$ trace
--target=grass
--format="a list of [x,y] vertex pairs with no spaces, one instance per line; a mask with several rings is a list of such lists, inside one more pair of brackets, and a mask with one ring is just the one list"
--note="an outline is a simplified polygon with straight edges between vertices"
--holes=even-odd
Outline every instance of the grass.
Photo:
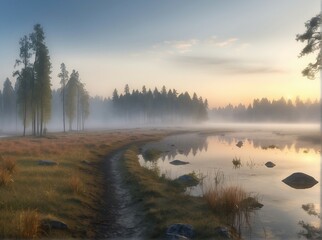
[[69,180],[69,185],[74,193],[79,193],[77,194],[84,192],[84,186],[81,180],[78,176],[73,175]]
[[225,218],[228,223],[235,229],[240,237],[241,233],[241,227],[246,224],[249,228],[250,223],[251,212],[257,208],[261,208],[263,205],[258,202],[258,195],[253,195],[247,192],[240,186],[233,186],[215,185],[211,187],[204,191],[203,197],[210,207],[214,213],[222,218]]
[[22,211],[19,216],[19,220],[18,227],[19,225],[18,232],[18,233],[16,237],[20,239],[33,239],[37,238],[40,234],[40,218],[39,213],[35,210],[25,210],[27,211]]
[[199,197],[195,197],[184,194],[181,186],[174,181],[159,176],[157,172],[148,169],[143,167],[139,164],[137,155],[138,153],[137,148],[133,147],[126,151],[123,157],[124,171],[124,175],[126,180],[126,184],[130,187],[132,193],[137,200],[141,200],[144,206],[147,218],[144,222],[150,223],[151,225],[147,234],[147,238],[163,238],[168,226],[175,223],[183,223],[192,225],[195,231],[197,239],[213,238],[217,237],[214,229],[219,226],[223,226],[222,221],[212,212],[210,207],[204,199]]
[[[0,140],[0,193],[0,239],[13,238],[31,238],[35,237],[44,238],[95,238],[96,230],[93,221],[97,218],[104,203],[103,192],[107,187],[103,165],[105,157],[114,151],[134,141],[152,141],[165,134],[161,131],[143,130],[126,130],[103,132],[65,133],[47,134],[45,138],[23,137],[4,138]],[[61,231],[53,230],[46,234],[41,230],[35,234],[31,234],[33,230],[27,230],[22,223],[26,220],[32,222],[32,215],[36,216],[31,209],[35,209],[41,221],[42,217],[50,216],[55,219],[59,219],[68,225],[69,231]],[[38,166],[38,160],[52,160],[58,162],[57,166]],[[22,232],[29,232],[28,235],[22,235]]]
[[236,157],[234,157],[232,161],[232,162],[234,166],[234,168],[240,168],[242,166],[241,161],[241,159]]

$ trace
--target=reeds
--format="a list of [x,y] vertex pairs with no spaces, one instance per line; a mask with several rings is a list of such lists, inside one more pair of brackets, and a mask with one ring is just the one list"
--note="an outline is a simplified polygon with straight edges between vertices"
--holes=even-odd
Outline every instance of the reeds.
[[232,161],[232,162],[234,166],[234,168],[240,168],[242,164],[241,163],[241,159],[236,157],[234,157]]

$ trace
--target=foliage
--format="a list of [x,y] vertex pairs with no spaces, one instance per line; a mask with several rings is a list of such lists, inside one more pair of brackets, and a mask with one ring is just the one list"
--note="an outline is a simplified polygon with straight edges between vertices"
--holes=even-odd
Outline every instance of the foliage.
[[296,99],[294,103],[290,100],[287,101],[283,98],[276,100],[271,101],[266,98],[252,100],[254,104],[247,106],[240,104],[237,106],[233,106],[230,104],[225,107],[221,108],[221,107],[210,110],[210,118],[214,120],[221,121],[251,122],[315,122],[320,121],[320,103],[317,101],[313,102],[309,101],[304,102],[298,98]]
[[188,92],[178,94],[175,89],[167,91],[165,85],[160,92],[156,87],[152,93],[151,89],[146,90],[145,86],[143,86],[142,91],[134,90],[130,94],[129,86],[125,85],[124,94],[119,95],[116,89],[114,91],[112,100],[115,113],[118,116],[130,120],[137,119],[143,122],[147,123],[159,122],[163,123],[167,121],[173,122],[176,121],[182,122],[193,121],[201,121],[207,119],[207,112],[208,104],[207,100],[203,101],[202,97],[198,97],[196,93],[194,93],[192,99]]
[[302,71],[303,76],[305,76],[310,79],[315,79],[316,75],[316,74],[321,68],[322,55],[321,54],[321,32],[319,28],[320,28],[321,22],[321,14],[319,14],[313,17],[305,23],[306,31],[302,34],[297,34],[296,39],[297,41],[306,42],[306,46],[304,47],[300,53],[299,57],[301,57],[315,52],[318,51],[317,58],[316,56],[316,61],[313,63],[309,63],[307,67]]

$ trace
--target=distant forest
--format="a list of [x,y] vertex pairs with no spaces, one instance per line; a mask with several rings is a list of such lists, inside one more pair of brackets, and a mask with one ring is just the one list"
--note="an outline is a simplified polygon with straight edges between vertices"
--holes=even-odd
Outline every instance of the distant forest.
[[219,122],[225,121],[238,122],[320,122],[321,116],[321,104],[317,100],[313,102],[309,100],[305,101],[305,102],[298,97],[296,99],[293,103],[291,100],[286,101],[283,97],[278,100],[273,100],[271,101],[266,98],[258,99],[253,100],[253,103],[247,106],[240,104],[238,106],[234,106],[230,104],[224,107],[215,108],[209,111],[209,115],[211,120]]
[[119,95],[117,89],[114,90],[112,100],[113,112],[119,117],[125,119],[129,119],[145,123],[153,123],[194,122],[205,121],[208,117],[208,102],[206,98],[204,101],[202,97],[198,97],[195,92],[191,98],[188,92],[183,93],[179,93],[174,89],[167,90],[165,86],[163,86],[160,92],[156,87],[152,92],[151,88],[147,90],[145,86],[142,87],[142,91],[134,90],[130,93],[129,85],[126,85],[124,89],[124,93]]

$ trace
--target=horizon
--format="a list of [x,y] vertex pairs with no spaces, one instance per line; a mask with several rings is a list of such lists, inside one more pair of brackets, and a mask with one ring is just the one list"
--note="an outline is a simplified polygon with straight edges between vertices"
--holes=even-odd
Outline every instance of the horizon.
[[111,97],[115,88],[121,93],[126,83],[131,88],[141,90],[143,85],[153,90],[155,86],[160,90],[163,85],[168,89],[176,89],[179,93],[187,91],[191,96],[194,92],[208,100],[210,108],[242,104],[247,106],[256,98],[280,99],[282,97],[293,102],[298,95],[302,99],[320,100],[320,83],[318,79],[312,81],[302,76],[301,71],[314,57],[313,55],[297,58],[304,44],[295,40],[296,35],[305,31],[304,23],[320,12],[320,0],[313,0],[308,4],[300,0],[274,1],[258,1],[250,0],[243,3],[236,1],[232,4],[215,1],[175,1],[149,2],[141,0],[134,3],[129,1],[90,1],[67,1],[44,2],[36,0],[26,2],[16,0],[12,1],[2,0],[0,5],[4,12],[0,17],[0,53],[0,82],[1,90],[4,81],[7,77],[14,83],[12,75],[15,61],[19,54],[19,39],[31,32],[34,24],[39,23],[43,26],[52,64],[51,80],[53,89],[59,89],[59,81],[60,63],[65,63],[70,74],[74,68],[80,76],[91,96]]

